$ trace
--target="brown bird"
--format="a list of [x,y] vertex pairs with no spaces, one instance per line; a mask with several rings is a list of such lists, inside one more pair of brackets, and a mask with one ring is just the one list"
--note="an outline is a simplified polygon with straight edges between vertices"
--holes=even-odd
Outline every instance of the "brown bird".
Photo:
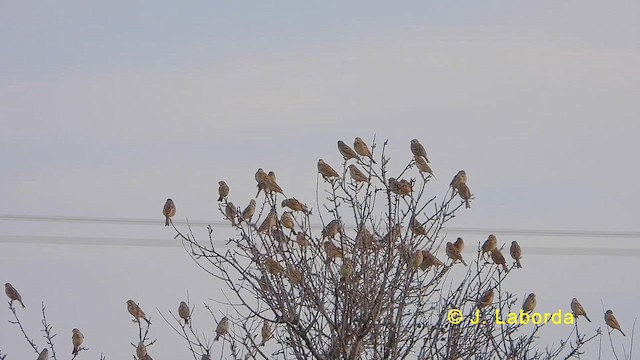
[[276,214],[274,209],[272,209],[266,217],[258,228],[258,233],[263,233],[267,232],[276,225],[277,221],[277,214]]
[[283,227],[288,229],[292,231],[293,233],[294,225],[294,220],[290,213],[288,212],[283,212],[283,213],[280,220]]
[[268,176],[273,182],[276,182],[276,175],[274,171],[269,171]]
[[225,209],[225,214],[227,218],[231,221],[232,226],[236,227],[236,218],[238,217],[237,210],[235,206],[232,202],[227,202]]
[[327,255],[327,260],[330,261],[338,257],[343,258],[343,250],[337,247],[330,241],[325,241],[323,244],[324,249]]
[[578,298],[573,298],[571,302],[571,309],[576,319],[581,315],[585,317],[590,323],[591,321],[587,316],[586,312],[584,308],[577,299]]
[[268,321],[264,319],[263,324],[261,329],[261,333],[262,339],[261,346],[264,346],[266,342],[272,338],[273,336],[273,332]]
[[421,156],[414,156],[416,166],[420,172],[428,173],[429,174],[435,178],[435,176],[433,173],[433,171],[428,164],[425,158]]
[[608,326],[614,329],[615,329],[619,330],[626,338],[626,336],[622,330],[616,318],[613,314],[613,310],[607,310],[605,313],[605,321]]
[[444,263],[437,258],[427,250],[422,250],[423,258],[423,260],[420,266],[421,270],[427,270],[429,267],[434,266],[438,267],[439,266],[444,266]]
[[256,195],[256,198],[260,193],[260,192],[265,190],[266,189],[264,183],[266,178],[267,179],[268,178],[268,174],[264,172],[263,168],[258,168],[258,169],[254,176],[257,183],[258,191]]
[[282,243],[287,243],[292,240],[280,229],[275,228],[271,228],[269,235],[276,241]]
[[356,137],[354,141],[354,149],[357,154],[361,156],[367,157],[375,164],[376,162],[373,158],[373,156],[371,151],[367,145],[360,137]]
[[301,231],[298,231],[297,235],[296,233],[296,242],[300,247],[304,249],[305,248],[309,245],[309,241],[305,233]]
[[305,214],[309,214],[309,211],[307,205],[302,203],[298,200],[295,198],[289,198],[284,200],[283,200],[281,204],[282,207],[288,207],[292,210],[300,212],[302,212]]
[[322,239],[329,238],[334,239],[336,234],[339,234],[342,228],[340,220],[336,219],[335,219],[331,221],[323,228],[322,232],[321,230]]
[[190,315],[190,311],[189,307],[187,303],[183,301],[181,301],[178,308],[178,314],[180,318],[184,320],[186,326],[187,324],[188,326]]
[[317,165],[318,173],[320,173],[323,177],[327,181],[332,178],[339,178],[339,174],[328,164],[322,159],[319,159]]
[[303,283],[303,274],[297,269],[288,266],[287,271],[287,276],[292,284],[298,285]]
[[415,158],[416,157],[423,157],[428,164],[429,162],[428,157],[425,149],[422,145],[417,139],[413,139],[410,143],[411,143],[410,147],[411,151]]
[[374,237],[372,233],[368,230],[364,224],[359,225],[359,229],[354,241],[357,248],[364,250],[371,250],[375,248],[374,241]]
[[37,360],[47,360],[49,359],[48,350],[49,349],[45,348],[39,353]]
[[72,344],[73,346],[72,355],[76,355],[78,354],[80,350],[80,346],[82,345],[84,339],[84,335],[81,333],[79,329],[75,328],[72,331]]
[[362,171],[358,169],[356,165],[352,164],[348,166],[350,174],[350,175],[353,180],[357,182],[369,182],[368,178]]
[[412,255],[409,262],[409,265],[411,269],[416,270],[420,267],[424,260],[424,256],[422,250],[416,250]]
[[530,293],[525,300],[522,306],[522,308],[523,312],[528,313],[532,312],[535,309],[537,301],[536,302],[536,297],[534,293]]
[[388,233],[382,238],[382,243],[387,244],[392,243],[392,244],[396,242],[402,235],[402,226],[399,224],[394,224],[390,229]]
[[414,235],[421,236],[426,236],[427,232],[423,225],[417,220],[415,215],[411,217],[409,222],[409,226],[412,231]]
[[510,249],[510,253],[511,257],[515,260],[517,268],[522,268],[522,266],[520,262],[521,257],[521,248],[517,242],[518,241],[512,241]]
[[489,289],[483,293],[477,301],[477,306],[480,308],[486,307],[491,305],[493,301],[494,295],[494,291],[493,289]]
[[460,253],[463,251],[464,247],[464,240],[460,237],[459,236],[453,244]]
[[229,193],[229,187],[226,183],[225,181],[220,181],[218,182],[219,186],[218,191],[219,196],[218,201],[219,202],[223,201],[223,199],[226,199]]
[[498,265],[502,265],[503,268],[505,272],[509,271],[507,266],[506,265],[506,260],[502,253],[501,253],[499,249],[495,248],[490,254],[492,259],[494,263]]
[[458,187],[458,193],[461,199],[463,199],[465,203],[465,208],[470,208],[470,203],[469,201],[472,195],[470,190],[468,186],[465,184],[460,184]]
[[460,184],[466,184],[467,180],[467,176],[465,170],[460,170],[454,177],[451,182],[450,185],[454,190],[457,190]]
[[341,281],[349,281],[350,279],[353,275],[355,271],[353,264],[350,259],[344,259],[340,269]]
[[136,354],[139,360],[145,360],[148,354],[147,351],[146,347],[143,341],[140,341],[137,347],[136,348]]
[[12,304],[14,300],[15,301],[18,301],[24,309],[26,307],[22,301],[22,298],[18,291],[9,283],[5,283],[5,294],[10,298]]
[[491,254],[492,251],[497,248],[497,239],[495,235],[494,234],[490,234],[487,239],[481,247],[483,258],[485,254]]
[[267,271],[272,274],[280,274],[284,273],[284,268],[279,263],[274,260],[268,257],[265,261],[265,266]]
[[173,201],[169,197],[166,201],[163,208],[163,214],[165,217],[165,226],[169,226],[172,217],[175,216],[176,212],[176,208]]
[[275,178],[275,174],[271,171],[264,179],[262,183],[263,189],[272,193],[277,193],[284,194],[282,189],[277,183]]
[[408,195],[413,192],[412,183],[404,179],[401,179],[397,181],[397,185],[399,192],[399,194],[403,196]]
[[400,195],[400,191],[398,182],[395,178],[391,177],[388,181],[388,185],[387,187],[389,190],[390,191],[398,195]]
[[228,319],[225,315],[218,324],[216,330],[216,334],[217,334],[214,340],[215,341],[216,341],[222,336],[226,335],[228,332],[230,328],[230,324]]
[[256,203],[254,199],[251,199],[250,202],[247,207],[243,210],[242,215],[240,219],[250,223],[251,219],[254,214],[256,206]]
[[144,312],[139,306],[139,305],[132,300],[129,300],[125,303],[127,303],[127,309],[128,311],[134,318],[137,321],[142,318],[143,319],[150,325],[151,323],[147,318],[145,313]]
[[337,143],[340,154],[342,155],[345,161],[353,158],[358,159],[360,159],[359,158],[358,154],[341,140],[340,139]]
[[458,260],[462,262],[464,266],[467,266],[466,262],[463,259],[461,254],[457,248],[451,242],[447,242],[446,245],[446,253],[449,258],[453,260],[453,264],[454,263]]

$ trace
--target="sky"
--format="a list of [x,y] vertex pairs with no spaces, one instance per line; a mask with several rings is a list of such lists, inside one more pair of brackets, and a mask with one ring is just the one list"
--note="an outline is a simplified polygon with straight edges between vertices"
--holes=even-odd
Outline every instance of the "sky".
[[[73,327],[83,329],[90,352],[81,355],[97,359],[101,350],[111,359],[129,357],[137,330],[130,324],[125,301],[134,298],[155,315],[154,335],[160,339],[153,352],[184,359],[189,350],[161,319],[154,308],[174,310],[187,293],[198,303],[219,295],[220,284],[200,270],[175,242],[173,231],[162,226],[161,208],[167,196],[173,198],[178,209],[176,220],[221,221],[216,205],[217,181],[227,180],[234,203],[243,207],[255,193],[254,172],[259,167],[276,171],[281,187],[308,203],[314,202],[317,158],[338,166],[337,139],[350,143],[356,135],[379,146],[388,139],[392,170],[399,171],[409,155],[409,139],[418,138],[426,148],[437,179],[432,186],[433,195],[443,196],[454,173],[465,168],[476,200],[449,225],[461,229],[540,229],[618,232],[640,232],[636,207],[640,193],[634,181],[640,174],[636,166],[640,86],[640,5],[632,1],[544,1],[530,2],[492,1],[472,2],[407,1],[402,3],[341,1],[310,3],[165,2],[0,1],[0,164],[4,170],[0,214],[137,219],[158,219],[158,224],[132,226],[119,223],[29,222],[0,219],[0,280],[13,283],[27,302],[29,327],[37,337],[39,303],[45,301],[62,348]],[[526,256],[521,276],[508,280],[516,293],[536,292],[540,308],[567,308],[572,297],[579,297],[589,313],[602,314],[601,307],[612,308],[628,335],[636,317],[640,290],[624,280],[639,271],[637,237],[504,235],[496,231],[500,242],[520,241],[523,249],[541,247],[575,248],[589,255],[573,256],[560,252]],[[33,356],[15,329],[6,323],[0,327],[0,349],[12,359]],[[93,245],[81,239],[121,239],[154,241],[151,246]],[[486,232],[466,235],[470,244],[486,240]],[[619,256],[602,255],[597,248],[617,248]],[[229,230],[218,224],[221,237]],[[5,307],[0,320],[11,315]],[[612,358],[605,347],[602,359]],[[202,225],[195,234],[206,235]],[[215,327],[204,318],[202,326]]]

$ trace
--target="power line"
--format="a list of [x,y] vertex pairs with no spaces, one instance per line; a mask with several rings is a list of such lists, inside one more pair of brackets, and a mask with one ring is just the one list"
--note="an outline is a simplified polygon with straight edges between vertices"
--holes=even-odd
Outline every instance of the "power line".
[[[608,231],[574,230],[535,229],[501,228],[476,228],[444,227],[445,231],[463,234],[485,234],[494,233],[504,235],[529,236],[564,237],[587,237],[640,239],[640,232]],[[164,218],[152,219],[127,218],[91,217],[67,216],[45,215],[32,215],[0,214],[0,220],[11,221],[47,222],[60,223],[84,223],[105,224],[136,225],[157,226],[164,223]],[[229,221],[211,221],[195,220],[188,223],[193,226],[205,226],[210,225],[225,226],[229,225]],[[172,222],[177,225],[187,225],[186,221],[177,219]],[[311,227],[318,230],[322,227],[318,224]],[[350,226],[352,229],[356,226]]]

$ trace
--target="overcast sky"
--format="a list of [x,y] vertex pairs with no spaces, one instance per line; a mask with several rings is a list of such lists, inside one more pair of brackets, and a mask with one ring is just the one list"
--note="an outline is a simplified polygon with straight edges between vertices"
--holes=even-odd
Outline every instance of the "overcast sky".
[[[458,228],[640,231],[637,206],[640,200],[637,137],[640,130],[640,4],[632,1],[465,1],[457,2],[413,1],[392,5],[383,1],[302,3],[293,1],[274,3],[201,2],[180,5],[170,2],[0,1],[0,164],[3,168],[0,214],[159,219],[156,226],[0,221],[0,282],[11,281],[24,297],[30,329],[40,343],[38,304],[45,300],[58,336],[59,350],[70,351],[71,328],[81,328],[91,351],[82,358],[97,358],[101,350],[111,359],[130,357],[137,330],[129,321],[125,300],[137,299],[155,319],[151,334],[160,339],[153,349],[154,358],[187,358],[187,348],[162,321],[154,308],[175,310],[188,290],[196,303],[219,295],[219,284],[199,270],[180,247],[56,245],[55,238],[115,238],[172,240],[173,232],[162,226],[161,208],[167,196],[175,199],[179,219],[221,221],[216,206],[217,180],[227,180],[234,203],[243,207],[254,194],[257,167],[275,171],[284,190],[309,203],[314,203],[318,157],[338,167],[337,139],[352,143],[355,136],[381,143],[387,138],[394,171],[410,158],[409,139],[418,138],[425,146],[438,180],[430,188],[434,195],[443,195],[453,174],[465,168],[476,200],[449,225]],[[601,300],[615,313],[628,336],[636,316],[640,290],[629,278],[640,270],[637,256],[600,256],[594,249],[591,256],[525,255],[524,269],[508,281],[515,293],[537,292],[540,310],[568,309],[571,298],[578,296],[592,318],[591,330],[603,323]],[[526,246],[638,249],[637,239],[518,236],[526,255]],[[10,359],[35,357],[10,324],[0,325],[0,348]],[[12,235],[46,237],[52,244],[22,244]],[[466,235],[469,244],[485,240],[487,234]],[[496,232],[501,243],[517,239]],[[1,320],[11,315],[5,307]],[[202,327],[215,328],[204,319]]]

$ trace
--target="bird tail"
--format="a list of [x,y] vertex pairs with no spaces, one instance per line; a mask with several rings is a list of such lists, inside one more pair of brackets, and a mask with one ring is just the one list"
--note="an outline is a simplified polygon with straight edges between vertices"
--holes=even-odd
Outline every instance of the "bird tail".
[[77,355],[78,353],[78,347],[75,347],[75,345],[72,351],[72,355]]
[[517,261],[516,259],[516,264],[517,268],[522,268],[522,266],[519,259]]
[[508,266],[507,268],[506,264],[502,264],[504,271],[507,272],[509,271]]
[[146,324],[151,325],[150,319],[149,321],[147,318],[144,318],[144,320],[148,323]]
[[189,320],[187,319],[185,319],[185,325],[188,325],[189,324]]
[[22,301],[23,300],[18,300],[23,308],[27,308],[26,307]]
[[468,199],[465,199],[465,206],[466,208],[470,208],[470,204]]
[[462,259],[461,260],[461,261],[465,267],[468,266],[466,262]]
[[592,321],[587,317],[587,316],[585,313],[584,317],[590,322]]
[[619,328],[618,329],[622,334],[622,335],[626,337],[625,333]]
[[220,336],[218,333],[217,335],[214,340],[214,341],[218,341]]
[[223,197],[221,196],[220,196],[217,201],[220,202],[224,201],[223,200]]
[[169,218],[168,215],[165,219],[165,226],[169,226]]

